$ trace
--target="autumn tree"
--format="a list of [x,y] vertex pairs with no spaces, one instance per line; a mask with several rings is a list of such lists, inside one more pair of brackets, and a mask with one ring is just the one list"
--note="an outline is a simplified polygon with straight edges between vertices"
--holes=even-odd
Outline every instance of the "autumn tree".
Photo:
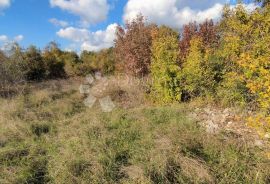
[[194,22],[183,26],[182,35],[181,33],[181,38],[179,46],[180,50],[180,58],[182,61],[185,60],[185,59],[188,54],[191,39],[198,34],[198,26],[196,22]]
[[112,48],[107,48],[109,49],[104,49],[98,52],[97,55],[97,62],[98,60],[100,64],[99,65],[99,71],[100,71],[104,74],[113,74],[115,70],[115,66],[114,49]]
[[46,74],[48,78],[61,78],[66,76],[66,74],[64,68],[65,64],[63,58],[63,53],[55,42],[51,42],[45,49],[42,56],[43,56],[44,61],[46,69]]
[[217,27],[214,23],[213,20],[207,20],[200,24],[195,23],[197,22],[193,22],[183,26],[181,37],[179,45],[180,51],[180,56],[181,62],[184,62],[189,52],[190,44],[191,40],[195,37],[199,37],[203,40],[202,41],[203,48],[208,48],[216,46],[218,44],[219,38],[218,34]]
[[68,76],[75,76],[77,73],[77,69],[78,67],[82,62],[79,57],[77,53],[73,51],[64,51],[62,54],[62,59],[64,60],[65,66],[65,71]]
[[151,69],[151,76],[153,80],[152,95],[157,102],[167,103],[180,100],[181,95],[181,91],[179,81],[180,68],[177,64],[179,59],[178,57],[179,41],[179,34],[175,31],[170,28],[165,26],[162,26],[153,30],[152,34],[153,38],[153,42],[151,52],[152,50]]
[[208,53],[209,51],[204,48],[203,47],[203,39],[200,37],[193,37],[191,41],[190,42],[190,48],[185,62],[183,63],[181,73],[180,72],[181,80],[181,85],[183,90],[183,94],[187,95],[190,97],[204,96],[208,94],[209,92],[213,92],[214,88],[213,90],[215,84],[214,73],[211,63],[209,61]]
[[27,71],[25,70],[28,69],[24,66],[26,66],[24,62],[22,49],[20,48],[18,44],[14,43],[11,47],[11,48],[8,52],[8,54],[1,51],[0,52],[0,96],[3,95],[8,96],[13,93],[16,92],[22,92],[22,90],[21,85],[25,84],[25,75]]
[[24,60],[26,67],[27,65],[26,72],[26,79],[29,80],[40,80],[45,78],[46,73],[46,69],[43,58],[42,59],[41,51],[39,50],[34,46],[30,46],[24,53]]
[[151,60],[151,46],[152,42],[151,31],[154,26],[146,23],[145,19],[142,15],[138,15],[136,19],[126,23],[125,27],[118,26],[116,32],[115,49],[115,53],[117,68],[120,71],[136,76],[143,76],[148,74]]

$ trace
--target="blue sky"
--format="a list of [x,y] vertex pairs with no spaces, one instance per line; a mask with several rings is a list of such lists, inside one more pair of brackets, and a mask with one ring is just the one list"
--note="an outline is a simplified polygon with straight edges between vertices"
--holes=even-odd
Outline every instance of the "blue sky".
[[[21,44],[24,48],[32,44],[42,48],[50,41],[55,41],[59,43],[63,49],[76,50],[76,51],[85,50],[99,50],[113,45],[114,31],[117,24],[122,24],[126,20],[130,20],[139,13],[144,14],[150,22],[154,22],[158,24],[164,24],[179,29],[182,25],[191,21],[196,21],[200,22],[207,18],[219,19],[222,7],[228,0],[136,0],[0,0],[0,46],[15,40]],[[234,5],[235,0],[229,2]],[[255,7],[250,4],[250,8]]]

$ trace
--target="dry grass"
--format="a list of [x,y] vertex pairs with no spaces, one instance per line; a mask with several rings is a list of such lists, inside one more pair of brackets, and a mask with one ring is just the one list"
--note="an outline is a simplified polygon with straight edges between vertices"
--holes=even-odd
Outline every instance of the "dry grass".
[[[109,183],[233,183],[269,183],[270,172],[269,163],[262,155],[263,151],[255,147],[250,147],[242,140],[233,137],[229,139],[220,134],[216,135],[208,135],[194,122],[187,118],[188,109],[186,104],[163,107],[155,107],[146,102],[141,89],[135,86],[119,85],[112,92],[117,107],[112,113],[103,113],[98,105],[93,108],[86,108],[82,103],[84,98],[77,90],[82,80],[78,79],[67,81],[53,81],[31,86],[29,93],[9,99],[1,99],[0,114],[0,183]],[[119,90],[124,93],[126,98],[118,94]]]

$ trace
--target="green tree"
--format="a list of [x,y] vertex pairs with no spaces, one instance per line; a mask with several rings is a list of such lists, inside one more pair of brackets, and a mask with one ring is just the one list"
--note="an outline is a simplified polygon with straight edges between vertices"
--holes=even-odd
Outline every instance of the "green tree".
[[65,66],[65,71],[68,76],[75,76],[78,72],[77,70],[79,65],[83,63],[82,62],[79,57],[77,53],[72,51],[73,52],[66,51],[62,53],[62,59],[64,60]]
[[152,96],[158,101],[163,103],[167,103],[180,100],[181,92],[179,81],[179,75],[180,69],[178,65],[178,55],[179,46],[178,48],[179,37],[179,33],[165,26],[161,26],[160,28],[156,28],[152,33],[153,38],[152,49],[151,70],[151,74],[153,81],[152,92]]
[[66,76],[65,69],[64,70],[65,65],[63,57],[63,53],[55,42],[51,42],[44,51],[43,54],[43,58],[45,63],[46,69],[47,77],[52,79],[53,78],[62,78]]
[[182,66],[183,67],[180,76],[181,74],[181,82],[182,88],[187,95],[191,97],[201,96],[205,96],[208,92],[213,92],[214,90],[215,82],[214,78],[214,74],[211,69],[211,66],[209,61],[208,54],[209,51],[204,49],[203,47],[203,43],[202,38],[198,37],[194,37],[190,42],[190,47],[189,52],[185,61]]
[[31,46],[25,51],[24,56],[24,60],[26,68],[26,79],[29,80],[40,80],[45,78],[46,70],[45,66],[40,50],[38,50],[35,46]]

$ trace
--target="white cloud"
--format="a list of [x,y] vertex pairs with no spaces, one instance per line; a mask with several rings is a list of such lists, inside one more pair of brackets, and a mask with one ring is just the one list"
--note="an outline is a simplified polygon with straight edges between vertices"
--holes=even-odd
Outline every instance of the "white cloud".
[[0,8],[5,8],[10,6],[11,0],[0,0]]
[[83,26],[87,26],[90,24],[94,24],[102,21],[106,19],[109,9],[109,5],[106,0],[50,0],[50,3],[52,7],[58,7],[75,15],[78,15],[81,19],[81,23]]
[[[202,22],[206,19],[212,19],[216,20],[220,18],[224,4],[228,2],[228,0],[178,0],[128,0],[128,1],[125,7],[124,12],[123,18],[125,21],[134,19],[139,13],[143,14],[148,20],[148,21],[156,23],[160,25],[162,24],[177,28],[179,28],[183,25],[193,21]],[[252,4],[247,6],[253,8],[255,4]]]
[[10,49],[14,44],[14,43],[22,41],[24,38],[24,36],[22,35],[18,35],[11,39],[12,38],[10,38],[6,35],[0,35],[0,50],[4,51],[9,50],[10,50]]
[[69,26],[69,23],[65,21],[56,19],[57,18],[53,18],[49,19],[49,22],[58,27],[65,27]]
[[82,29],[71,27],[67,27],[69,28],[61,29],[56,33],[59,37],[64,38],[70,40],[74,42],[83,42],[87,40],[89,40],[90,36],[90,32],[86,29]]
[[113,46],[117,24],[111,24],[105,29],[107,30],[99,30],[95,32],[90,32],[89,30],[85,29],[70,27],[64,29],[60,29],[57,33],[58,36],[62,38],[67,39],[73,42],[81,45],[81,50],[96,51],[98,51],[104,48],[108,48],[112,46]]
[[14,41],[17,42],[19,42],[23,40],[24,38],[24,36],[22,35],[18,35],[14,37]]
[[11,0],[0,0],[0,15],[4,15],[3,14],[2,10],[9,7],[11,3]]
[[6,35],[0,35],[0,42],[4,43],[11,42],[19,42],[23,40],[24,38],[24,36],[22,35],[18,35],[11,39]]
[[118,24],[112,24],[108,26],[106,30],[102,31],[103,30],[100,30],[96,32],[92,32],[91,35],[90,39],[82,43],[81,48],[81,50],[96,51],[100,50],[104,48],[107,48],[112,47],[115,39],[115,33],[117,25]]
[[7,42],[8,41],[8,37],[5,35],[0,35],[0,42]]

